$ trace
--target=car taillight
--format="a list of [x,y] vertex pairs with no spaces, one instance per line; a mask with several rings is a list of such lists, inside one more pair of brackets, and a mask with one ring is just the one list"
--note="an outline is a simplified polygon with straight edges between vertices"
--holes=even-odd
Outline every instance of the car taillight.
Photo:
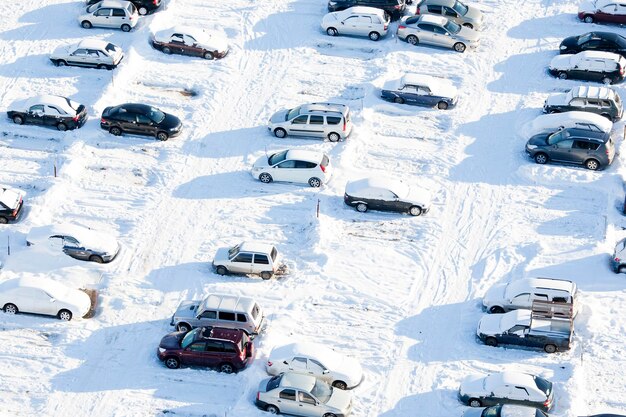
[[387,30],[388,29],[388,25],[386,23],[384,26],[384,30]]
[[246,348],[241,351],[239,356],[242,361],[245,359],[246,355],[246,350],[248,349],[247,345]]
[[101,118],[101,123],[106,123],[106,120],[103,118]]
[[401,5],[397,4],[399,5],[395,5],[394,8],[395,9],[397,10],[401,8]]
[[622,75],[623,77],[625,70],[625,68],[624,67],[620,67],[620,75]]
[[347,121],[344,119],[343,128],[344,133],[346,130]]
[[16,209],[12,212],[12,216],[15,217],[17,216],[18,210]]
[[77,115],[73,117],[73,121],[77,122],[79,120],[79,116]]
[[273,362],[269,361],[268,360],[267,364],[269,367],[273,366]]
[[398,27],[399,31],[401,29],[406,29],[406,26],[402,25],[399,25]]
[[260,398],[260,393],[258,390],[256,397],[257,400],[261,399]]
[[543,404],[544,407],[549,407],[550,403],[550,399],[547,399]]
[[615,256],[614,261],[619,262],[621,261],[621,259],[617,257],[616,258]]
[[420,15],[420,8],[418,7],[417,6],[416,13],[414,14],[419,15]]
[[153,0],[153,4],[156,6],[158,6],[158,0]]
[[320,167],[323,173],[324,172],[325,174],[326,170],[326,166],[320,164]]

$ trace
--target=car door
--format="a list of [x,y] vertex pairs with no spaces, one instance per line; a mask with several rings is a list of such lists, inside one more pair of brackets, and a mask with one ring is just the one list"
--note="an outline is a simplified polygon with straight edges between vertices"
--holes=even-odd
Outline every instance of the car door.
[[37,104],[39,105],[34,105],[30,107],[26,115],[26,122],[31,124],[40,125],[44,125],[44,105]]
[[301,183],[308,183],[309,179],[313,177],[320,177],[321,172],[314,171],[318,164],[307,161],[296,160],[294,166],[295,176],[293,181]]
[[298,415],[300,407],[298,405],[296,398],[296,390],[292,389],[284,389],[279,392],[278,397],[276,400],[277,405],[281,413],[286,414]]
[[287,125],[288,134],[303,136],[308,136],[308,121],[309,115],[299,115],[292,120],[289,125]]
[[63,237],[59,235],[52,235],[54,236],[50,236],[47,240],[48,247],[55,252],[59,253],[63,252]]
[[87,49],[87,55],[85,58],[85,65],[88,65],[96,67],[102,64],[107,65],[110,61],[106,55],[95,49]]
[[342,23],[340,33],[351,35],[360,35],[362,32],[360,18],[360,16],[350,16],[343,20]]
[[418,86],[416,92],[417,96],[417,100],[420,105],[431,107],[436,105],[438,102],[438,98],[433,96],[429,88],[424,86]]
[[531,406],[531,398],[527,388],[520,386],[511,386],[510,400],[511,403],[528,406]]
[[124,132],[133,134],[138,133],[137,121],[136,114],[125,109],[120,109],[115,116],[115,119],[118,123]]
[[324,116],[318,115],[312,115],[309,117],[308,128],[308,132],[310,136],[320,137],[322,138],[326,136],[325,131]]
[[191,36],[184,34],[183,37],[185,53],[186,55],[195,56],[201,56],[203,55],[203,51],[201,48],[197,47],[197,43],[196,39]]
[[177,33],[175,33],[171,35],[169,44],[168,45],[174,53],[186,55],[188,52],[184,42],[183,34]]
[[297,400],[299,410],[298,415],[309,417],[317,417],[322,415],[322,411],[318,405],[316,400],[313,396],[308,393],[304,391],[298,390],[297,393]]
[[138,132],[142,134],[151,136],[155,136],[157,131],[157,127],[154,122],[145,115],[140,113],[135,113],[137,123],[136,127]]
[[71,236],[63,236],[63,251],[70,256],[75,257],[73,258],[81,259],[85,260],[89,258],[90,254],[82,244],[78,240]]
[[111,18],[112,8],[101,8],[94,12],[93,16],[93,22],[92,22],[94,26],[105,27],[112,27]]
[[87,49],[80,48],[75,50],[75,51],[68,55],[67,60],[68,64],[73,65],[80,66],[84,66],[88,65],[87,60],[88,56],[88,52]]
[[528,293],[522,293],[517,295],[510,300],[510,307],[513,309],[531,309],[530,294]]
[[308,374],[316,377],[316,378],[332,382],[328,380],[332,379],[332,378],[324,365],[315,359],[307,358],[307,368]]
[[52,315],[56,315],[61,308],[59,306],[59,300],[56,300],[54,297],[43,290],[39,289],[33,289],[33,302],[35,303],[33,312],[40,314]]
[[224,342],[221,341],[207,340],[205,350],[201,355],[198,356],[199,360],[198,364],[204,366],[217,367],[224,359],[225,350],[224,346]]
[[252,272],[257,274],[265,271],[269,271],[274,270],[270,264],[268,256],[265,254],[254,253]]
[[614,3],[610,3],[601,8],[597,10],[594,16],[597,22],[606,22],[611,23],[615,21],[615,17],[614,15],[617,10],[617,5]]
[[206,350],[206,341],[195,341],[181,352],[181,362],[188,365],[202,365],[203,358]]
[[252,273],[253,254],[249,252],[239,252],[230,262],[228,269],[232,272],[246,274]]
[[446,18],[455,22],[461,25],[463,24],[463,21],[457,12],[451,8],[446,6],[443,6],[443,14]]
[[515,325],[505,332],[498,338],[501,344],[506,344],[519,345],[523,344],[524,332],[527,326],[521,325]]
[[295,160],[286,160],[274,166],[272,170],[272,176],[275,181],[282,181],[291,182],[297,181],[297,171],[295,168]]
[[113,9],[112,10],[112,14],[110,19],[110,23],[111,27],[120,28],[122,25],[127,23],[130,24],[130,21],[125,9],[121,8],[115,8]]
[[417,34],[420,43],[428,44],[432,45],[433,44],[437,44],[434,36],[435,34],[435,26],[431,24],[427,23],[420,23],[416,26],[419,30]]
[[571,155],[571,161],[575,163],[579,163],[581,164],[588,158],[592,143],[588,140],[577,138],[579,139],[574,139],[572,146]]
[[62,119],[63,115],[59,109],[53,106],[45,105],[44,110],[43,120],[43,124],[47,126],[56,126]]
[[299,373],[304,373],[302,374],[308,373],[307,366],[307,358],[305,357],[293,357],[292,359],[288,361],[288,365],[289,371],[291,371]]
[[398,90],[398,95],[403,99],[405,103],[413,105],[422,105],[417,94],[417,87],[413,85],[406,85],[400,90]]
[[436,44],[440,46],[447,47],[452,47],[455,42],[456,42],[454,36],[451,34],[444,28],[438,25],[433,25],[434,29],[434,32],[433,36]]
[[40,296],[39,289],[28,287],[19,287],[12,291],[11,297],[12,297],[11,301],[18,307],[19,311],[31,313],[39,313],[39,305],[44,301],[39,298]]

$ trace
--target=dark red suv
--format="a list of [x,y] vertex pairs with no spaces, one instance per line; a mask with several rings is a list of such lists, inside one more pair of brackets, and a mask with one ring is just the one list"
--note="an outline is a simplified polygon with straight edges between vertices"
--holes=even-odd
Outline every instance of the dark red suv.
[[164,336],[160,343],[157,354],[159,358],[169,369],[176,369],[182,365],[203,366],[214,367],[225,373],[232,373],[243,369],[254,360],[254,345],[244,331],[237,329],[232,329],[213,327],[200,327],[187,332],[175,332]]

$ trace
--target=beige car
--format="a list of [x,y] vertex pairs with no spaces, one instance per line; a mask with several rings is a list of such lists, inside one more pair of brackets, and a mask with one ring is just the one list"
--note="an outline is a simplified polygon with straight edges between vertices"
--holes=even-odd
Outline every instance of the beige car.
[[277,273],[283,273],[285,266],[280,261],[277,250],[273,245],[254,242],[243,242],[235,246],[218,249],[213,261],[213,267],[219,275],[236,274],[249,275],[247,274],[259,275],[265,280],[269,279]]
[[442,16],[426,15],[421,15],[401,19],[398,27],[397,36],[402,39],[413,45],[420,44],[451,48],[458,52],[464,52],[468,48],[474,48],[478,45],[479,39],[479,35],[475,30],[464,27]]
[[344,35],[363,36],[375,41],[379,40],[381,36],[385,36],[388,30],[390,19],[389,15],[379,8],[356,6],[341,11],[328,13],[323,19],[321,25],[322,29],[330,36]]

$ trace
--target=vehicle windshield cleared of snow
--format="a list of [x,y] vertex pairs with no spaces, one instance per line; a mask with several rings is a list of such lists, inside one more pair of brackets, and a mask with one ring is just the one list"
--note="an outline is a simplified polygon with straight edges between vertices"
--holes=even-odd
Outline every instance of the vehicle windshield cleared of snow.
[[567,133],[566,131],[560,131],[554,133],[547,138],[547,142],[549,145],[553,145],[562,140]]
[[156,123],[159,123],[165,119],[165,113],[153,107],[150,108],[149,118]]
[[332,393],[332,388],[327,384],[320,380],[316,380],[315,384],[311,391],[314,396],[323,403],[327,403],[331,397]]
[[229,249],[228,254],[231,259],[239,253],[240,248],[240,244],[238,244]]
[[290,120],[294,118],[300,114],[301,106],[299,106],[297,107],[292,109],[288,111],[286,117],[285,116],[285,121],[288,120]]
[[451,21],[447,21],[444,25],[444,28],[449,32],[453,34],[456,34],[460,32],[461,30],[461,26],[456,23]]
[[469,9],[466,5],[463,4],[458,1],[456,1],[452,8],[458,13],[462,16],[465,16],[467,13]]
[[274,165],[286,159],[287,150],[271,155],[268,159],[268,161],[269,165]]
[[197,332],[202,330],[202,328],[197,328],[188,332],[184,337],[181,343],[181,347],[184,349],[188,347],[195,339]]

